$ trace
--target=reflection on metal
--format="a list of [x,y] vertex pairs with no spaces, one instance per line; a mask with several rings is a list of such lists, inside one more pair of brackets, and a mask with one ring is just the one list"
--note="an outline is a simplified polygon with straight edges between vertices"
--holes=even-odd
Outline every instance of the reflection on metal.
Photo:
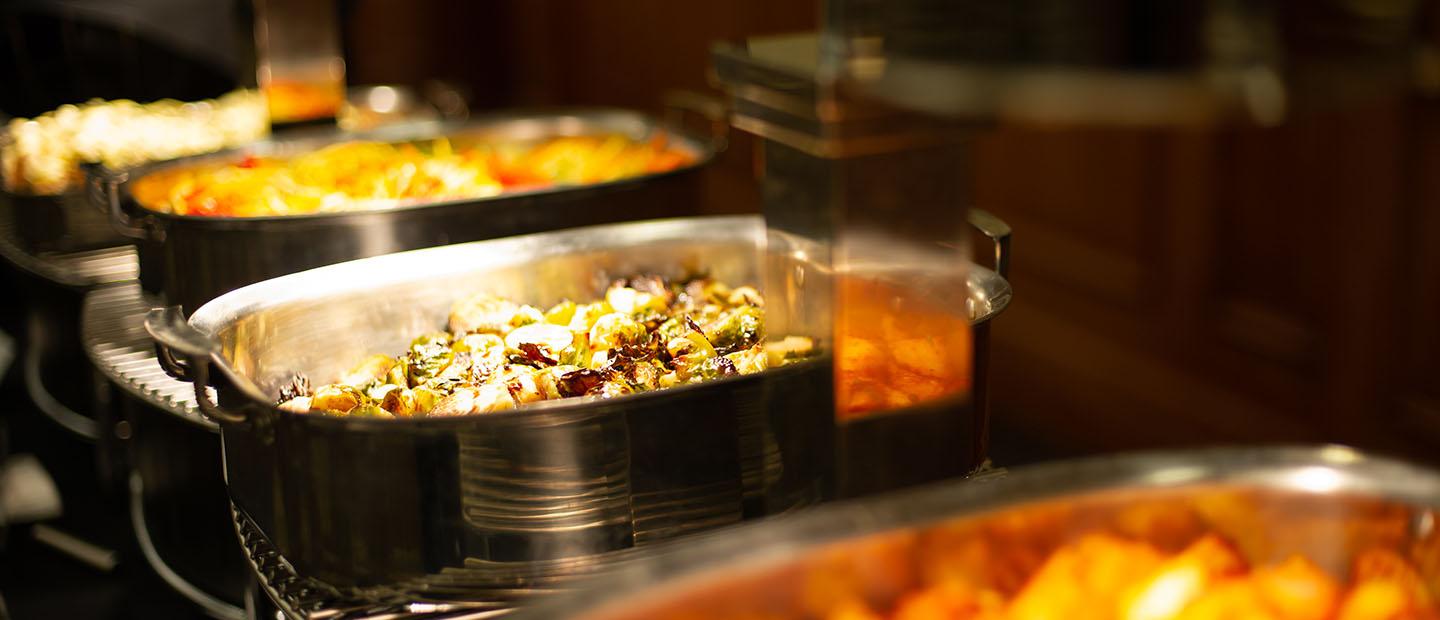
[[[77,248],[70,241],[95,236],[77,231],[73,225],[88,229],[93,226],[109,231],[108,224],[102,220],[98,225],[90,221],[97,213],[78,192],[58,198],[34,198],[0,194],[0,256],[31,274],[61,285],[78,288],[133,280],[138,277],[137,253],[134,247],[117,240],[106,242],[96,239],[98,246],[82,241]],[[35,219],[43,219],[46,223],[37,223]]]
[[114,384],[140,400],[157,406],[187,422],[209,429],[219,428],[201,415],[195,404],[195,390],[192,384],[175,380],[165,373],[156,359],[154,344],[145,330],[143,321],[146,311],[159,303],[144,293],[137,283],[132,282],[98,289],[88,294],[82,311],[81,332],[86,352],[97,369]]

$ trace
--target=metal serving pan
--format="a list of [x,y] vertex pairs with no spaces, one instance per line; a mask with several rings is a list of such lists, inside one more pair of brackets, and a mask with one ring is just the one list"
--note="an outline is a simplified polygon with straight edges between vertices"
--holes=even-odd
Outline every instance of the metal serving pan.
[[881,611],[888,608],[904,593],[929,584],[936,574],[980,576],[994,583],[1026,576],[1015,567],[1032,566],[1055,548],[1083,534],[1104,531],[1174,550],[1208,530],[1229,538],[1251,563],[1270,563],[1301,553],[1337,577],[1345,575],[1356,552],[1379,546],[1407,555],[1434,585],[1435,554],[1440,548],[1434,520],[1440,501],[1440,476],[1434,471],[1367,456],[1342,447],[1225,449],[1098,458],[1037,466],[988,483],[951,483],[847,505],[833,505],[798,515],[738,529],[685,545],[668,545],[570,597],[551,601],[513,616],[518,620],[568,618],[577,620],[781,618],[826,617],[826,609],[850,595]]
[[372,352],[403,348],[415,333],[432,329],[458,295],[482,289],[539,304],[600,294],[611,277],[647,271],[679,277],[686,268],[703,268],[727,282],[756,282],[761,225],[754,217],[721,217],[602,226],[422,250],[349,262],[282,277],[226,294],[196,311],[187,325],[175,311],[153,315],[147,327],[162,344],[161,358],[180,357],[182,375],[218,391],[218,403],[200,397],[200,410],[220,424],[228,486],[236,508],[257,525],[298,572],[340,587],[396,585],[468,566],[493,571],[496,581],[524,582],[506,572],[542,563],[615,551],[818,501],[831,453],[831,408],[806,406],[811,399],[828,398],[828,364],[799,364],[765,373],[606,400],[545,402],[513,413],[390,422],[285,413],[273,406],[279,387],[297,370],[317,379],[337,375],[349,361]]
[[347,140],[412,141],[445,136],[455,138],[482,137],[500,140],[528,140],[552,136],[616,133],[642,140],[660,128],[656,121],[640,113],[615,109],[581,109],[497,114],[460,123],[420,123],[386,127],[365,133],[323,131],[255,143],[235,149],[143,166],[127,171],[97,171],[97,205],[109,212],[114,228],[129,236],[160,244],[161,288],[168,301],[189,311],[230,290],[281,275],[342,261],[426,247],[602,223],[690,214],[702,203],[699,170],[713,158],[716,144],[690,136],[678,127],[666,128],[672,146],[692,154],[695,162],[677,170],[603,183],[507,193],[485,198],[438,201],[380,210],[253,218],[186,216],[158,212],[139,205],[130,192],[130,184],[149,174],[177,167],[239,160],[247,156],[290,156]]
[[[244,521],[253,522],[299,573],[347,588],[380,585],[418,589],[464,567],[467,583],[531,584],[578,567],[556,561],[618,550],[808,504],[825,497],[836,445],[828,359],[720,381],[602,401],[552,401],[517,412],[461,418],[383,421],[290,414],[273,407],[277,392],[297,369],[316,379],[334,376],[365,353],[403,348],[415,333],[433,328],[457,296],[483,289],[539,304],[598,295],[612,277],[646,271],[675,276],[700,267],[727,282],[757,282],[764,228],[759,216],[687,218],[595,227],[421,250],[325,267],[256,284],[220,297],[196,311],[187,324],[177,311],[154,311],[147,323],[172,371],[196,382],[200,410],[220,424],[230,494]],[[1009,301],[1009,286],[994,272],[976,268],[972,283],[976,322],[985,323]],[[218,404],[202,394],[205,387],[217,388]]]
[[[18,193],[0,189],[0,206],[4,211],[3,215],[10,223],[20,249],[31,254],[43,252],[69,252],[127,245],[128,239],[113,230],[104,216],[89,206],[87,186],[52,195]],[[0,125],[0,150],[8,149],[14,139],[8,130]],[[92,166],[87,164],[82,167],[88,171]]]

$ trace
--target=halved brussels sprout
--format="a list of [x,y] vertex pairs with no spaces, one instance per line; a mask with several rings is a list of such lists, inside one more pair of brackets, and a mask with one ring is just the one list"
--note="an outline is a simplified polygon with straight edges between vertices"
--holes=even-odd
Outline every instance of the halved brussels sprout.
[[483,353],[493,347],[503,347],[505,342],[500,336],[493,334],[480,334],[467,334],[458,338],[452,346],[452,350],[456,352]]
[[339,382],[358,387],[365,386],[383,378],[396,363],[395,358],[382,354],[375,354],[367,357],[341,377]]
[[569,327],[572,331],[588,333],[597,320],[610,312],[606,304],[602,303],[588,304],[577,306],[569,323]]
[[468,415],[475,412],[475,399],[479,392],[478,388],[460,387],[436,402],[428,414],[429,417],[444,417]]
[[375,418],[390,419],[396,417],[382,408],[373,404],[367,403],[350,410],[348,417],[365,418]]
[[759,344],[750,348],[728,354],[724,357],[729,359],[740,374],[750,374],[763,371],[770,367],[768,355]]
[[732,305],[747,305],[759,307],[764,307],[764,302],[763,298],[755,288],[750,286],[741,286],[732,291],[725,301]]
[[565,300],[548,309],[545,314],[546,321],[553,324],[564,326],[568,326],[575,314],[577,306],[573,301]]
[[728,351],[746,348],[758,343],[763,333],[763,311],[754,306],[739,306],[723,313],[720,317],[704,326],[704,335],[718,349]]
[[446,395],[432,388],[422,386],[415,388],[411,391],[415,402],[415,414],[420,415],[428,415]]
[[515,329],[505,336],[505,345],[514,350],[520,350],[522,345],[531,344],[541,347],[552,357],[557,357],[563,351],[572,346],[575,336],[568,327],[547,323],[533,323]]
[[505,382],[493,379],[479,386],[473,401],[473,412],[478,413],[485,413],[513,409],[516,405],[515,400]]
[[311,398],[311,409],[321,411],[344,414],[366,401],[365,397],[354,387],[342,384],[332,384],[318,388]]
[[398,417],[410,417],[416,414],[417,410],[416,397],[410,389],[396,387],[386,392],[379,401],[381,408]]
[[546,321],[545,314],[537,308],[527,305],[519,307],[508,323],[511,329],[536,323],[542,323]]
[[616,312],[605,315],[596,320],[589,333],[589,346],[594,350],[598,351],[628,345],[642,344],[649,337],[645,326],[627,315]]
[[633,315],[661,312],[665,310],[668,300],[663,296],[647,292],[642,292],[627,286],[614,286],[606,291],[606,302],[618,313]]
[[449,318],[449,328],[452,333],[469,333],[473,332],[503,334],[511,327],[510,323],[519,308],[517,304],[489,294],[479,294],[459,300],[453,305]]

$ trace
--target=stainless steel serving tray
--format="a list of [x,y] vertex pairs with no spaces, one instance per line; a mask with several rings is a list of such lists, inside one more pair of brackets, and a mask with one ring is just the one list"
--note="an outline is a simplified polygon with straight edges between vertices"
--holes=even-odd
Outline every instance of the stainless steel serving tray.
[[[613,277],[645,272],[674,276],[700,268],[727,282],[758,282],[764,228],[759,216],[689,218],[590,227],[408,252],[324,267],[245,287],[204,305],[186,321],[175,310],[153,312],[147,326],[162,344],[160,358],[175,372],[196,382],[199,409],[221,425],[228,486],[244,521],[255,523],[299,574],[363,592],[424,590],[441,576],[465,570],[467,583],[532,584],[576,568],[568,562],[810,504],[823,496],[835,453],[830,364],[824,359],[752,375],[615,399],[552,401],[514,412],[457,418],[382,421],[290,414],[272,406],[280,389],[298,369],[319,382],[338,375],[354,360],[372,352],[404,349],[414,334],[438,328],[454,298],[480,289],[536,304],[598,296]],[[985,323],[1009,301],[1009,285],[995,273],[977,268],[971,276],[977,323]],[[198,391],[215,386],[218,404]]]
[[691,214],[701,205],[699,170],[713,158],[716,144],[690,135],[678,127],[665,128],[671,145],[695,157],[691,164],[675,170],[603,183],[558,187],[472,199],[436,201],[388,209],[256,218],[185,216],[153,211],[135,202],[129,185],[149,174],[177,167],[235,161],[247,156],[292,156],[338,142],[361,139],[394,142],[424,140],[444,136],[460,139],[532,140],[552,136],[616,133],[643,140],[661,128],[655,120],[637,112],[614,109],[588,108],[495,114],[460,123],[421,123],[387,127],[364,133],[318,131],[273,139],[226,151],[153,164],[126,171],[99,171],[97,203],[109,213],[116,230],[157,245],[159,278],[142,273],[147,282],[155,278],[168,301],[191,311],[212,298],[244,285],[322,265],[425,247],[604,223]]
[[1411,557],[1433,585],[1434,558],[1440,544],[1434,524],[1440,501],[1440,476],[1435,472],[1333,446],[1308,448],[1238,448],[1107,457],[1035,466],[986,483],[951,483],[852,504],[827,506],[799,515],[745,527],[690,545],[667,545],[654,550],[643,560],[594,582],[584,592],[518,613],[515,620],[563,618],[593,620],[692,618],[713,619],[826,617],[819,608],[854,594],[881,611],[906,592],[927,583],[927,570],[970,576],[1011,575],[1017,561],[1023,566],[1082,534],[1104,531],[1149,541],[1163,549],[1183,545],[1204,531],[1216,531],[1232,540],[1251,562],[1278,562],[1298,552],[1341,577],[1358,551],[1378,545]]
[[817,502],[834,449],[828,363],[803,363],[764,373],[606,400],[570,400],[541,403],[516,412],[449,418],[380,421],[285,413],[273,406],[278,388],[297,370],[323,382],[362,354],[402,349],[415,333],[437,329],[455,297],[481,289],[538,304],[599,295],[612,277],[644,272],[681,276],[686,269],[702,269],[727,282],[756,282],[762,227],[757,217],[718,217],[600,226],[422,250],[354,261],[277,278],[224,295],[194,312],[187,325],[176,313],[151,315],[150,330],[182,363],[172,369],[218,392],[218,403],[201,397],[201,412],[220,422],[227,482],[233,501],[300,573],[343,588],[402,588],[464,568],[514,588],[567,567],[563,560],[595,556]]

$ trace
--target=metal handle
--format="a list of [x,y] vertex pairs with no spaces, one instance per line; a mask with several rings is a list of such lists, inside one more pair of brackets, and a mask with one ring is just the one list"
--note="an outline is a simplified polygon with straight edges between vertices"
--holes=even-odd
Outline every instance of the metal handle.
[[247,418],[243,415],[227,411],[211,400],[208,391],[211,386],[211,355],[218,350],[218,344],[208,336],[188,324],[179,306],[150,309],[145,318],[145,329],[154,340],[157,359],[164,370],[176,379],[193,383],[195,388],[197,406],[202,414],[218,423],[243,423]]
[[149,237],[147,229],[138,223],[122,208],[119,196],[119,185],[128,179],[128,173],[124,171],[115,171],[97,165],[87,172],[88,195],[93,206],[108,214],[113,228],[123,236],[138,239],[145,239]]
[[93,419],[71,409],[54,397],[44,385],[41,369],[41,354],[39,348],[32,343],[26,350],[23,373],[27,391],[36,407],[46,417],[61,427],[87,441],[96,441],[100,435],[99,424]]
[[968,220],[970,224],[991,240],[993,244],[994,264],[995,271],[1002,277],[1008,278],[1011,237],[1012,233],[1011,228],[1007,223],[987,211],[971,207],[968,212]]
[[670,90],[662,94],[662,104],[665,109],[665,121],[667,126],[677,129],[683,127],[687,113],[697,116],[709,123],[711,144],[717,153],[725,150],[728,145],[729,119],[729,108],[722,99],[698,92],[686,90]]
[[134,534],[144,557],[158,576],[180,594],[201,608],[208,615],[219,620],[242,620],[246,617],[243,609],[220,600],[191,583],[169,566],[155,547],[145,519],[143,481],[138,472],[132,472],[129,479],[130,513]]

